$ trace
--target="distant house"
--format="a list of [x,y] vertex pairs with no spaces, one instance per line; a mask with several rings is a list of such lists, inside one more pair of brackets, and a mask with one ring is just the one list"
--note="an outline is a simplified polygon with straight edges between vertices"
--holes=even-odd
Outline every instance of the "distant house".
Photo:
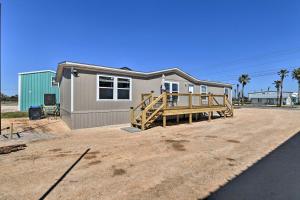
[[[252,104],[271,105],[276,105],[277,103],[277,91],[261,91],[259,92],[252,92],[248,93],[249,98],[249,102],[250,100]],[[282,96],[283,100],[283,105],[291,105],[297,102],[297,95],[299,94],[292,92],[283,92]]]
[[45,94],[51,94],[55,95],[56,99],[57,104],[60,100],[59,91],[59,85],[56,81],[55,76],[56,78],[56,72],[54,71],[48,70],[45,70],[41,71],[23,72],[18,74],[18,96],[19,98],[18,103],[18,107],[19,111],[28,111],[29,107],[32,106],[36,106],[43,105],[44,103],[44,98]]
[[[106,125],[130,123],[130,107],[134,107],[141,103],[141,94],[153,91],[155,96],[161,95],[162,87],[162,76],[165,79],[164,84],[166,91],[172,93],[197,93],[206,94],[210,93],[223,95],[227,94],[231,102],[232,95],[231,92],[232,87],[231,84],[200,80],[188,74],[177,68],[172,68],[159,71],[149,72],[140,72],[132,70],[129,68],[113,68],[109,67],[71,62],[63,62],[58,65],[57,72],[57,80],[60,85],[61,118],[73,129],[102,126]],[[185,100],[179,96],[178,104],[183,103]],[[205,97],[202,101],[208,101]]]

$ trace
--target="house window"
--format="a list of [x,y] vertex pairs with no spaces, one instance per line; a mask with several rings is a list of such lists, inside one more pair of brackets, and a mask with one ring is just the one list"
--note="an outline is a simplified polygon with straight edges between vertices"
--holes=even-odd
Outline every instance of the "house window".
[[[207,94],[207,87],[208,86],[202,85],[200,87],[200,93],[203,94]],[[206,96],[202,96],[201,99],[207,101],[208,99],[208,97]]]
[[[167,81],[166,80],[165,85],[166,92],[171,93],[179,93],[179,83],[175,82]],[[172,104],[176,104],[178,100],[178,96],[168,96],[168,101],[172,102]]]
[[118,78],[118,88],[117,93],[118,99],[125,99],[129,100],[130,98],[130,79],[126,78]]
[[51,83],[52,87],[54,87],[58,86],[58,81],[57,83],[55,77],[51,77]]
[[98,82],[99,86],[98,91],[97,100],[131,100],[131,79],[129,78],[124,77],[108,76],[102,75],[98,75]]
[[99,76],[99,99],[114,99],[114,77]]
[[190,93],[194,93],[194,85],[189,84],[188,87],[188,92]]
[[224,88],[224,94],[228,96],[229,94],[229,88]]

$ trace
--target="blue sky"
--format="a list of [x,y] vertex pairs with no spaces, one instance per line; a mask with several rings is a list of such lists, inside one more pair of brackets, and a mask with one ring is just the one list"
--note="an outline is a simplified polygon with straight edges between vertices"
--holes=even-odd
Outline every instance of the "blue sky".
[[[252,77],[251,83],[246,86],[246,91],[274,88],[272,82],[278,79],[276,72],[283,67],[290,69],[300,65],[300,1],[268,0],[186,0],[160,0],[114,1],[88,0],[82,1],[68,0],[1,0],[2,5],[1,50],[1,91],[8,94],[17,94],[17,73],[27,71],[49,69],[56,70],[57,63],[66,60],[117,67],[127,66],[135,70],[144,71],[152,71],[176,66],[200,79],[229,82],[236,85],[238,74],[247,73]],[[286,90],[297,91],[297,82],[288,77],[285,83]]]

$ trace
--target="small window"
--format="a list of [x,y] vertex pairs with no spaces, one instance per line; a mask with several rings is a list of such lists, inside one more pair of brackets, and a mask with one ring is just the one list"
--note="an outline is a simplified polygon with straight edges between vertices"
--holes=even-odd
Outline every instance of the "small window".
[[99,99],[114,99],[114,77],[99,76]]
[[[200,88],[200,93],[203,94],[207,94],[207,86],[203,85],[201,85]],[[201,99],[204,100],[208,100],[208,97],[204,96],[202,96]]]
[[118,86],[117,93],[118,99],[124,99],[129,100],[130,98],[130,79],[124,78],[118,78]]
[[228,96],[229,94],[229,88],[224,88],[224,94]]
[[189,84],[188,87],[188,92],[190,93],[194,93],[194,85]]
[[178,83],[172,83],[172,93],[178,93],[179,91]]
[[57,83],[55,77],[51,77],[51,83],[52,87],[54,87],[58,86],[58,81]]
[[163,83],[165,84],[165,91],[169,93],[170,91],[170,83],[168,82]]

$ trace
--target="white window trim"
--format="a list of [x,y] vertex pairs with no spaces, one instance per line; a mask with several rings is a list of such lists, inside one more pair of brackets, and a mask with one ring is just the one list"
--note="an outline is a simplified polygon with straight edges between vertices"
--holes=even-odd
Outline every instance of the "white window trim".
[[[117,76],[102,74],[97,74],[96,83],[96,101],[132,101],[132,78],[128,77]],[[114,85],[113,86],[113,99],[100,99],[99,96],[99,78],[100,76],[109,77],[113,78]],[[117,82],[118,78],[130,79],[129,80],[130,84],[129,91],[129,99],[119,99],[117,98],[118,86]]]
[[194,93],[195,89],[195,85],[191,84],[188,84],[188,92],[191,92],[189,90],[190,86],[193,87],[192,95]]
[[[177,84],[178,85],[178,89],[177,93],[180,93],[180,86],[179,82],[174,81],[170,81],[166,80],[165,83],[169,83],[170,85],[170,89],[169,93],[173,93],[172,83],[173,84]],[[179,102],[180,97],[178,94],[177,102]]]
[[[208,86],[206,85],[200,85],[200,94],[208,94]],[[202,87],[205,87],[206,89],[206,93],[203,93],[202,91]],[[206,99],[202,99],[202,101],[207,102],[208,101],[208,97],[204,98]],[[202,98],[202,97],[201,96],[201,98]]]
[[174,93],[173,92],[172,84],[177,84],[178,86],[178,94],[180,89],[180,87],[179,89],[180,85],[179,82],[171,81],[165,81],[165,83],[169,83],[170,85],[170,93]]

